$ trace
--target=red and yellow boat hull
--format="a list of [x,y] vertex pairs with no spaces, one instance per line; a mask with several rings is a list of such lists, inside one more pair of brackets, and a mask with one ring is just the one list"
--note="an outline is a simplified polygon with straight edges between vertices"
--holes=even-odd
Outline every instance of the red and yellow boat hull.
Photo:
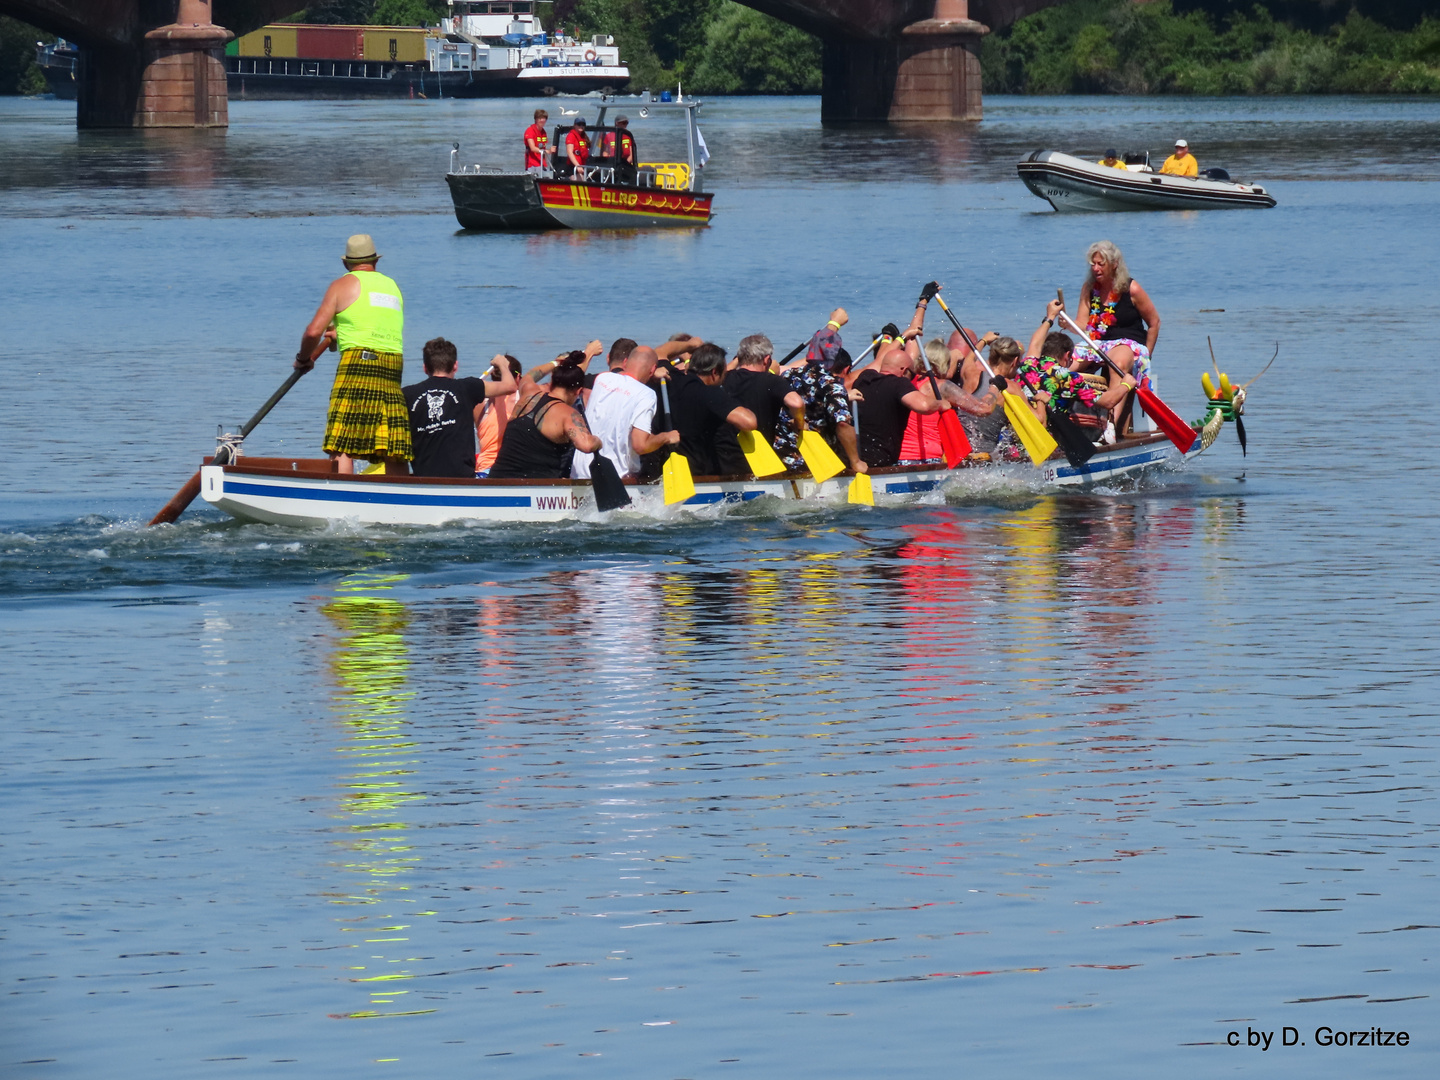
[[580,182],[542,180],[537,183],[540,199],[546,211],[564,226],[571,228],[621,228],[677,226],[690,227],[707,225],[711,216],[712,194],[684,191],[623,187]]
[[711,218],[713,194],[693,191],[616,185],[508,174],[447,173],[458,224],[467,229],[617,229],[707,226]]

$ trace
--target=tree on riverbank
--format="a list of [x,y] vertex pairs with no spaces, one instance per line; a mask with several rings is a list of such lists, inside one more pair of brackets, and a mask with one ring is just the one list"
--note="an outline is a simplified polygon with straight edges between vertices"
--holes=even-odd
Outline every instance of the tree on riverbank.
[[[1322,7],[1312,1],[1279,0],[1271,7],[1295,10],[1297,23],[1319,25],[1316,30],[1277,20],[1267,8],[1256,4],[1247,13],[1227,0],[1187,0],[1191,10],[1177,13],[1171,0],[1135,3],[1130,0],[1080,0],[1035,14],[984,40],[981,53],[984,89],[991,93],[1052,94],[1081,93],[1154,94],[1440,93],[1440,23],[1426,14],[1440,6],[1428,0],[1390,0],[1394,19],[1417,18],[1410,29],[1393,29],[1354,10],[1329,27],[1315,17]],[[1370,7],[1379,14],[1386,10],[1378,3]]]
[[816,94],[820,88],[820,43],[816,38],[796,28],[730,0],[558,0],[554,17],[559,26],[578,28],[582,34],[605,33],[613,34],[631,71],[633,88],[659,90],[681,84],[699,94]]
[[37,41],[52,42],[54,37],[16,19],[0,16],[0,94],[6,95],[43,93],[46,84],[35,62],[35,48]]

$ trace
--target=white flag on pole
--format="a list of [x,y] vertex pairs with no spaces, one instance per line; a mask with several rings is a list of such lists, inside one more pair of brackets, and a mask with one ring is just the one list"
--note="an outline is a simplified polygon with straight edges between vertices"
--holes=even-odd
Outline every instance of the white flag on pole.
[[711,157],[701,132],[697,124],[695,129],[699,152],[698,161],[699,167],[703,168]]

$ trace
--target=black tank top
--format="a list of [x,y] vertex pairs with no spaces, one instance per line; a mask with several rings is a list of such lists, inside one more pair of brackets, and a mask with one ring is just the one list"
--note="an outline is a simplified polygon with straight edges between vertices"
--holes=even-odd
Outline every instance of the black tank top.
[[[1118,295],[1115,307],[1115,322],[1103,333],[1102,340],[1111,340],[1128,339],[1142,344],[1146,342],[1148,329],[1130,296],[1130,283],[1127,283],[1123,291]],[[1096,303],[1096,299],[1092,297],[1092,310]]]
[[559,479],[566,475],[567,451],[573,449],[568,441],[558,444],[546,437],[538,426],[544,415],[559,400],[544,394],[545,400],[531,410],[513,418],[508,422],[499,452],[489,474],[491,478],[538,479]]

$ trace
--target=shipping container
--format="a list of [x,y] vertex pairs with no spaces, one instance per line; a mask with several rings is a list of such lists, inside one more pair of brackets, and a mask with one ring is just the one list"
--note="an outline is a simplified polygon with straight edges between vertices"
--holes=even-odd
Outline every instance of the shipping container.
[[304,25],[296,27],[296,55],[308,59],[357,60],[363,59],[365,28],[357,26],[335,26]]
[[233,55],[257,57],[293,58],[297,56],[296,50],[297,38],[295,25],[280,24],[267,26],[241,37],[234,44],[238,47]]
[[426,30],[414,27],[371,27],[364,30],[363,60],[370,61],[416,63],[425,61],[425,44]]

